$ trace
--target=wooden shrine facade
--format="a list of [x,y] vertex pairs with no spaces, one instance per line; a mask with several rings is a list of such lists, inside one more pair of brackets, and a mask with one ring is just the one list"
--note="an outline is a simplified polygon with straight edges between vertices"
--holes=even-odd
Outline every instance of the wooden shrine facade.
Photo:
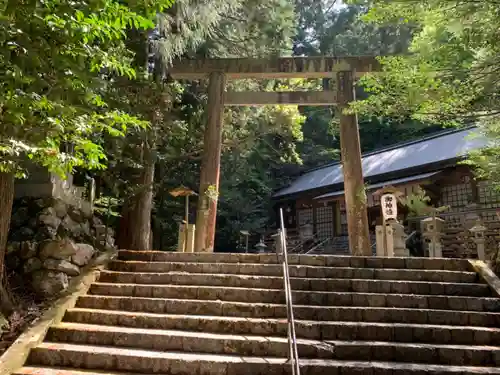
[[[358,126],[356,116],[344,114],[343,110],[354,100],[354,82],[356,78],[365,73],[378,70],[379,65],[375,57],[292,57],[268,59],[227,59],[183,60],[173,64],[168,73],[172,78],[189,80],[208,79],[207,123],[204,138],[204,150],[200,178],[199,197],[197,211],[195,239],[195,251],[213,251],[216,225],[217,201],[220,173],[220,159],[222,140],[222,122],[224,106],[244,106],[287,104],[296,105],[335,105],[339,108],[341,152],[344,167],[346,204],[350,208],[347,212],[348,232],[352,253],[361,255],[370,244],[365,199],[359,199],[359,192],[364,189]],[[228,79],[287,79],[290,78],[335,78],[336,86],[335,91],[293,92],[226,92],[226,83]]]
[[[370,234],[374,234],[375,226],[381,223],[380,198],[373,192],[387,185],[395,186],[406,197],[416,193],[422,188],[431,199],[433,207],[450,206],[442,216],[445,221],[445,234],[443,238],[443,255],[451,257],[474,257],[471,236],[466,227],[479,218],[488,229],[486,233],[487,242],[486,247],[493,251],[500,242],[500,194],[488,180],[477,181],[469,167],[458,163],[467,152],[486,145],[482,139],[471,137],[474,128],[446,132],[423,139],[394,146],[372,152],[363,156],[363,166],[367,183],[367,210]],[[274,197],[276,210],[283,207],[286,225],[290,233],[299,236],[302,226],[309,224],[313,226],[313,231],[319,239],[334,239],[331,252],[343,252],[343,242],[338,240],[347,236],[347,214],[344,191],[341,176],[341,165],[333,163],[310,171],[297,178],[290,186],[278,191]],[[407,226],[408,232],[420,229],[420,218],[411,218],[407,208],[399,206],[399,221]]]

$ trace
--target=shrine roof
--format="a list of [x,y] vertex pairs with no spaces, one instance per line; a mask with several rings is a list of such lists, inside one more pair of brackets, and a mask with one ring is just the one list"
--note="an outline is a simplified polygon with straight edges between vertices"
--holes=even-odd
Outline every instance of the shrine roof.
[[[386,177],[394,179],[394,175],[409,176],[417,170],[421,170],[428,166],[427,172],[439,169],[446,162],[455,162],[465,157],[471,151],[485,147],[489,142],[479,134],[474,126],[463,129],[441,132],[431,136],[414,141],[399,144],[363,154],[362,159],[363,174],[365,179],[379,181]],[[289,186],[278,191],[274,194],[273,199],[318,189],[337,186],[337,190],[343,190],[343,170],[340,162],[336,162],[307,171],[292,182]]]
[[[400,184],[406,182],[412,182],[416,181],[423,180],[436,175],[443,171],[440,170],[436,171],[410,176],[405,177],[382,182],[366,186],[366,190],[368,191],[383,187],[387,185],[395,185]],[[324,194],[316,197],[313,199],[321,199],[335,197],[344,195],[345,191],[343,190],[338,190],[331,193]]]

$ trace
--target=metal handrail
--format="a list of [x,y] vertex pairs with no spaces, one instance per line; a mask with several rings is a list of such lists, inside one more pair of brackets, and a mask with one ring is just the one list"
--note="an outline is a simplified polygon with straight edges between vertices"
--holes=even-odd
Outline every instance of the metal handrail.
[[294,247],[290,248],[288,252],[290,254],[307,254],[328,242],[332,238],[330,237],[326,238],[328,239],[322,239],[319,237],[319,233],[314,233],[312,237],[307,240],[314,242],[314,246],[310,249],[306,250],[302,249],[303,248],[306,241],[304,241],[300,240],[300,243]]
[[416,230],[414,231],[412,231],[408,236],[405,241],[406,245],[415,235],[416,237],[417,232]]
[[325,239],[321,241],[321,242],[314,246],[312,248],[305,252],[306,255],[313,253],[313,252],[327,243],[332,239],[329,237]]
[[293,311],[293,305],[289,272],[288,259],[285,228],[284,227],[283,211],[280,207],[280,240],[283,271],[283,276],[287,310],[288,332],[289,358],[291,362],[293,375],[300,375],[300,369],[297,344],[294,318]]

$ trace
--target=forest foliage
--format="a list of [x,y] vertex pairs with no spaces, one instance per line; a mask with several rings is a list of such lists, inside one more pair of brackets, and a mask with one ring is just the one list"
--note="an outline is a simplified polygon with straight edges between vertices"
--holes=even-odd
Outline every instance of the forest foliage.
[[[0,166],[3,176],[24,175],[26,159],[41,164],[62,175],[71,172],[84,173],[96,179],[101,210],[118,230],[118,245],[125,247],[170,249],[176,242],[178,223],[183,213],[182,202],[170,196],[169,190],[183,184],[197,191],[205,121],[206,81],[172,81],[167,74],[171,63],[178,58],[344,55],[394,55],[383,59],[384,73],[366,77],[357,88],[358,102],[353,106],[359,113],[362,150],[366,151],[429,134],[446,126],[475,122],[492,138],[493,148],[476,154],[473,159],[485,176],[500,179],[498,103],[498,8],[492,0],[477,2],[434,0],[420,1],[356,0],[346,4],[333,0],[195,0],[115,1],[111,0],[71,1],[1,1],[2,68]],[[241,229],[261,234],[268,229],[272,215],[271,194],[303,170],[337,160],[339,145],[335,107],[270,107],[227,108],[224,117],[223,148],[216,247],[221,250],[235,250]],[[283,90],[330,87],[330,80],[243,80],[229,82],[231,90]],[[191,209],[193,223],[195,205]]]
[[498,1],[492,0],[472,1],[460,0],[451,2],[445,0],[403,1],[375,0],[371,1],[351,1],[369,9],[361,18],[370,25],[398,25],[411,28],[413,34],[407,54],[382,58],[383,74],[365,76],[361,85],[371,95],[353,106],[360,114],[403,120],[410,118],[421,123],[457,126],[477,125],[490,142],[489,148],[472,153],[470,163],[476,167],[479,177],[488,178],[500,183],[500,80],[499,76],[500,58],[500,41],[498,31],[500,27],[500,9]]
[[1,0],[0,5],[0,78],[0,281],[3,285],[0,289],[1,310],[12,308],[3,284],[5,253],[14,193],[14,177],[26,177],[27,166],[31,163],[36,163],[64,177],[79,167],[87,169],[104,169],[107,156],[106,151],[95,139],[104,134],[114,137],[124,136],[128,129],[148,127],[148,123],[141,118],[110,106],[104,99],[104,94],[115,79],[122,76],[132,79],[138,75],[133,66],[133,55],[126,43],[130,30],[142,31],[154,29],[156,14],[165,10],[172,5],[171,0],[139,1],[94,0],[84,1],[47,0],[43,1],[27,0]]

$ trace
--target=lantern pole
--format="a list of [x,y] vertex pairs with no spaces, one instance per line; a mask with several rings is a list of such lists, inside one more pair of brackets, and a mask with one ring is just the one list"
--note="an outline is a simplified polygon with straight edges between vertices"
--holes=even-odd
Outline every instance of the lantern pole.
[[249,237],[250,233],[248,232],[250,231],[242,230],[240,232],[245,238],[245,253],[248,253]]

